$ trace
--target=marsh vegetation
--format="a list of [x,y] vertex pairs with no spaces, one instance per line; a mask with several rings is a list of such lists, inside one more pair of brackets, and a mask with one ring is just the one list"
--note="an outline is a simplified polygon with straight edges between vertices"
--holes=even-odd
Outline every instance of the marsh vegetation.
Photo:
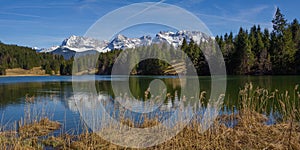
[[[272,91],[257,87],[255,87],[250,83],[244,86],[237,96],[240,105],[236,105],[230,113],[219,115],[211,127],[203,133],[197,132],[200,127],[198,120],[200,116],[196,115],[185,128],[170,140],[150,148],[151,149],[234,149],[243,149],[247,148],[254,149],[296,149],[300,147],[300,142],[299,103],[300,97],[298,84],[295,87],[293,93],[276,90]],[[60,123],[51,120],[51,115],[42,115],[45,113],[35,113],[35,115],[40,114],[40,116],[34,116],[25,118],[15,123],[15,127],[10,130],[2,130],[0,134],[0,147],[7,149],[43,149],[47,148],[52,149],[128,149],[128,148],[115,145],[105,140],[96,134],[91,132],[86,126],[80,134],[74,134],[66,132],[62,132],[59,134],[53,134],[53,131],[58,130],[62,131]],[[147,118],[138,124],[130,119],[122,118],[121,120],[122,124],[143,128],[157,125],[159,122],[157,118]],[[278,114],[275,122],[269,123],[270,114]],[[129,135],[124,135],[121,139],[130,139]],[[200,98],[205,106],[205,96]],[[28,103],[28,109],[32,109],[30,107],[31,103]],[[27,116],[33,112],[27,111]],[[105,130],[110,131],[109,125]],[[229,122],[235,122],[229,126]],[[229,109],[224,106],[223,109]]]

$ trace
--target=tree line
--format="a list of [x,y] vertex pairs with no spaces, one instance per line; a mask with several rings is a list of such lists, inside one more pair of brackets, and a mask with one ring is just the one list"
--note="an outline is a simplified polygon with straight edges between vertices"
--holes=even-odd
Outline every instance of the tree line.
[[72,64],[73,66],[72,60],[66,60],[62,57],[64,56],[50,54],[48,53],[39,53],[32,49],[32,48],[14,45],[10,45],[0,42],[0,75],[4,75],[6,74],[5,70],[7,69],[20,68],[28,70],[32,69],[34,67],[41,67],[45,70],[46,74],[54,74],[69,75],[72,71]]
[[[203,50],[207,48],[207,45],[215,42],[219,47],[223,55],[227,71],[227,74],[234,75],[285,75],[300,74],[300,25],[297,19],[295,19],[289,24],[285,18],[278,7],[272,22],[273,26],[273,30],[269,31],[269,29],[261,29],[260,25],[254,25],[249,31],[241,27],[237,35],[234,36],[232,32],[227,33],[223,36],[216,36],[214,41],[201,41],[200,45],[191,40],[188,42],[184,39],[180,49],[184,51],[189,57],[193,63],[198,75],[210,75],[209,67],[207,61],[207,59],[203,53]],[[136,69],[136,74],[163,74],[163,69],[167,68],[168,65],[158,60],[148,60],[140,63]],[[113,64],[113,60],[117,57],[120,51],[116,52],[111,52],[101,55],[99,61],[99,74],[105,73],[109,74]],[[150,49],[155,48],[150,46]],[[215,50],[209,50],[212,52]]]
[[274,75],[283,74],[300,74],[300,26],[298,20],[294,19],[290,24],[284,17],[279,8],[277,8],[275,15],[272,21],[273,25],[273,29],[271,32],[267,29],[262,30],[260,26],[254,25],[249,31],[242,28],[240,28],[238,33],[234,38],[232,32],[223,36],[218,36],[215,38],[223,54],[225,61],[228,74],[238,74],[236,75],[254,74],[265,75],[270,74]]

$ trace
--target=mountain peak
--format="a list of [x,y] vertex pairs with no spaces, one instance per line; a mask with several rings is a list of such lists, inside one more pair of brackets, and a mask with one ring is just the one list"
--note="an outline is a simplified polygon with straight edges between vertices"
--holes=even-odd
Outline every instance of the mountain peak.
[[142,40],[146,40],[145,39],[151,40],[153,38],[149,35],[145,35],[139,38]]
[[115,39],[120,40],[126,40],[128,38],[124,36],[125,35],[119,34],[118,34]]
[[60,52],[66,52],[70,51],[75,52],[82,52],[94,50],[100,52],[105,52],[110,51],[116,49],[125,49],[151,45],[153,43],[158,43],[165,42],[175,47],[179,47],[182,43],[184,38],[189,42],[192,40],[199,45],[201,41],[202,42],[208,41],[211,37],[207,36],[199,31],[191,31],[183,30],[178,32],[164,31],[159,31],[153,39],[150,35],[143,36],[139,38],[129,38],[121,34],[116,35],[114,39],[110,42],[106,41],[102,41],[95,39],[87,37],[77,36],[73,35],[66,39],[62,42],[61,46],[55,47],[48,49],[46,49],[42,52],[53,52],[57,49],[60,49]]
[[60,47],[65,48],[67,48],[73,50],[77,52],[82,52],[90,50],[102,51],[105,46],[106,48],[107,43],[106,41],[102,41],[95,39],[87,37],[77,36],[73,35],[63,41]]
[[67,38],[62,42],[61,46],[65,46],[70,45],[71,42],[76,40],[77,36],[73,35],[72,35],[68,38]]

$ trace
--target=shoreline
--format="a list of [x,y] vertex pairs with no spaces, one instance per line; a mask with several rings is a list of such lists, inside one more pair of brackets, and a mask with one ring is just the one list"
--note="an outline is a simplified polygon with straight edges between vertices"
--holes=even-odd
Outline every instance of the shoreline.
[[44,70],[40,67],[33,67],[33,68],[28,70],[20,68],[7,69],[5,70],[6,74],[5,75],[1,75],[0,77],[7,77],[20,76],[18,77],[27,76],[50,76],[50,74],[46,74],[45,70]]
[[51,75],[45,74],[47,75],[32,74],[19,74],[17,75],[1,75],[0,77],[24,77],[37,76],[61,76],[59,75]]

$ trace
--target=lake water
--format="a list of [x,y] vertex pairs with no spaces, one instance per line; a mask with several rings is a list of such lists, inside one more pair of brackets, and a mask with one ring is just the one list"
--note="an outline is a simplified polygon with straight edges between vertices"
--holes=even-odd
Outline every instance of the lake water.
[[[0,112],[1,126],[7,128],[13,128],[15,122],[25,118],[31,118],[31,120],[37,117],[46,116],[63,124],[62,128],[59,132],[78,133],[82,131],[84,123],[82,121],[73,95],[72,78],[71,76],[40,76],[36,77],[0,77]],[[254,86],[259,86],[271,90],[276,90],[274,89],[293,91],[296,84],[300,84],[300,76],[227,76],[227,87],[225,99],[225,104],[230,106],[237,105],[236,101],[239,90],[247,83],[252,82]],[[136,76],[130,78],[130,89],[136,99],[143,101],[145,96],[145,91],[148,89],[149,83],[155,79],[159,79],[164,82],[167,88],[167,93],[173,98],[166,98],[158,111],[163,114],[162,119],[167,117],[174,107],[173,107],[180,96],[181,85],[179,79],[173,76]],[[122,82],[122,76],[95,76],[95,85],[97,93],[101,96],[110,99],[108,103],[114,106],[114,95],[111,84],[112,81]],[[199,77],[201,91],[206,91],[210,94],[210,86],[211,82],[210,77]],[[94,76],[84,76],[84,78],[90,78]],[[118,111],[120,110],[111,109],[112,110]],[[154,117],[157,114],[153,113]]]

